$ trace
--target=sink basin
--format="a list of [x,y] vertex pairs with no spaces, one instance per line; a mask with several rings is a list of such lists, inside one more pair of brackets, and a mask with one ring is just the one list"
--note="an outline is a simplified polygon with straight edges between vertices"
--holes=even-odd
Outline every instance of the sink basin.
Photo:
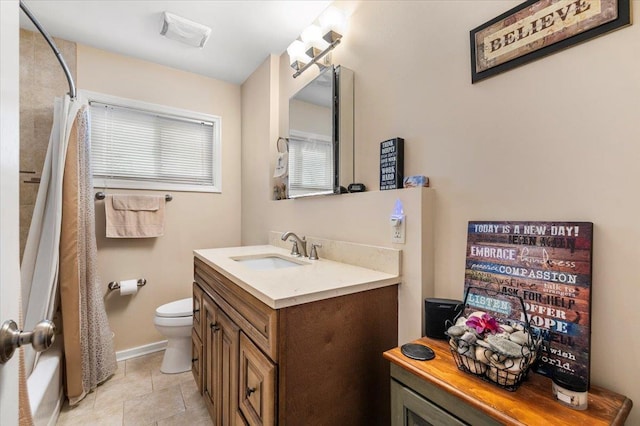
[[298,262],[288,259],[276,254],[266,254],[266,255],[231,258],[234,260],[253,270],[268,270],[302,266],[303,266],[307,263]]

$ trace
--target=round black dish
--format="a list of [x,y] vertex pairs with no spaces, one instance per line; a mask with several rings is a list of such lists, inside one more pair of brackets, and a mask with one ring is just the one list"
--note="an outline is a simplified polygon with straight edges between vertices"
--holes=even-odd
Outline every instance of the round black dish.
[[432,349],[427,346],[422,345],[418,344],[408,343],[401,346],[401,350],[402,354],[412,359],[423,361],[434,359],[435,355]]

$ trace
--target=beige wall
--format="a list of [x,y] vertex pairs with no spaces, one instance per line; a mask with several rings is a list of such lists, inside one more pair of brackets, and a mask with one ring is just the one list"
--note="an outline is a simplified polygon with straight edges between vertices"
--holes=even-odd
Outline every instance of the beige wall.
[[[553,220],[592,221],[594,225],[591,375],[593,382],[640,401],[634,364],[640,353],[640,338],[629,334],[622,325],[640,321],[640,288],[635,264],[640,257],[637,186],[640,181],[638,112],[640,103],[640,27],[635,24],[478,83],[470,84],[469,30],[515,6],[519,1],[488,1],[476,2],[447,0],[418,2],[353,2],[348,33],[334,52],[334,61],[355,71],[356,181],[364,182],[371,191],[378,188],[379,142],[395,136],[405,137],[405,175],[422,174],[431,177],[434,215],[434,292],[423,296],[462,297],[467,224],[468,220]],[[322,200],[290,200],[278,202],[259,199],[243,204],[243,242],[265,241],[267,230],[291,230],[356,242],[378,241],[389,246],[387,225],[342,219],[341,212]],[[278,134],[286,136],[288,97],[318,73],[314,69],[293,80],[285,53],[280,62]],[[388,216],[391,206],[384,211],[383,202],[372,210],[364,198],[351,204],[364,219],[372,215]],[[243,149],[269,155],[273,171],[273,154],[260,141],[243,139]],[[406,242],[404,268],[418,267],[409,257],[416,247]],[[261,175],[251,175],[242,180],[244,188],[261,184]],[[633,0],[633,20],[640,23],[640,1]],[[628,424],[640,424],[640,409],[632,411]],[[400,324],[401,329],[420,330],[412,324]],[[254,123],[243,116],[243,130]],[[273,133],[273,124],[260,130]],[[411,233],[411,216],[406,229]]]
[[[115,334],[116,350],[127,349],[162,340],[153,323],[154,311],[159,305],[191,295],[193,259],[192,249],[239,245],[241,200],[240,179],[240,86],[84,46],[78,45],[77,86],[81,89],[220,116],[222,120],[222,194],[179,192],[172,191],[173,201],[167,204],[165,236],[155,239],[106,239],[104,231],[104,202],[96,202],[96,215],[99,271],[106,292],[108,282],[134,278],[147,278],[147,284],[134,296],[120,296],[115,292],[104,297],[110,325]],[[135,191],[107,189],[111,193],[130,193]]]
[[[20,184],[20,251],[21,255],[24,250],[39,186],[38,182],[41,176],[53,122],[54,97],[63,97],[70,90],[64,73],[55,55],[41,33],[20,29]],[[59,38],[53,39],[64,58],[71,73],[75,79],[76,69],[76,44]]]

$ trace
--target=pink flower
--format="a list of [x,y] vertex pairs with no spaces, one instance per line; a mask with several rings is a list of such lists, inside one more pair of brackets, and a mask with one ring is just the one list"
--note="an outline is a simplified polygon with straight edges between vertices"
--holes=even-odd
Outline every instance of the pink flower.
[[465,324],[469,327],[474,329],[478,334],[482,334],[486,332],[490,332],[492,334],[502,331],[496,319],[485,313],[480,317],[473,316],[467,320]]

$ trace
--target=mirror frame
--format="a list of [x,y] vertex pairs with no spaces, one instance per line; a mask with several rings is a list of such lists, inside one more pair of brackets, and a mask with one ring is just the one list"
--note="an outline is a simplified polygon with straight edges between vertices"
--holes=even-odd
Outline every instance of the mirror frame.
[[[330,66],[325,69],[317,76],[294,94],[289,100],[289,139],[295,129],[291,129],[292,102],[301,92],[312,85],[325,76],[325,73],[330,73],[332,80],[332,128],[331,133],[334,168],[332,189],[324,191],[310,191],[306,193],[291,195],[290,190],[290,167],[287,182],[287,197],[293,199],[312,196],[346,193],[346,187],[354,180],[354,120],[354,101],[353,72],[341,66]],[[289,158],[289,167],[291,164],[291,152]]]

